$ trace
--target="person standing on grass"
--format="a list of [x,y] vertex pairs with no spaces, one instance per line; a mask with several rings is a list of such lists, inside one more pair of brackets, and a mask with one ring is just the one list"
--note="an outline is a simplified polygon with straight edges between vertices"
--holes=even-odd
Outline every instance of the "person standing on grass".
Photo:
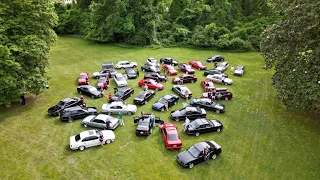
[[144,91],[147,91],[148,89],[148,87],[145,83],[144,87]]
[[100,140],[101,146],[103,146],[103,142],[104,138],[103,133],[104,132],[100,131],[99,142]]
[[217,96],[219,102],[222,96],[221,93],[218,93]]
[[155,128],[155,117],[153,113],[152,113],[150,117],[151,123],[153,128]]
[[189,94],[186,90],[185,92],[185,96],[186,100],[188,100]]
[[232,66],[231,68],[231,72],[234,73],[234,67]]
[[120,121],[120,125],[125,126],[123,119],[123,115],[120,111],[118,114],[118,118]]
[[110,92],[108,95],[108,100],[111,100],[112,98],[112,94]]
[[137,77],[139,77],[139,69],[137,67],[136,70]]
[[26,103],[24,93],[19,97],[21,98],[21,102],[22,106],[26,105]]
[[167,112],[168,110],[168,101],[165,101],[165,106]]

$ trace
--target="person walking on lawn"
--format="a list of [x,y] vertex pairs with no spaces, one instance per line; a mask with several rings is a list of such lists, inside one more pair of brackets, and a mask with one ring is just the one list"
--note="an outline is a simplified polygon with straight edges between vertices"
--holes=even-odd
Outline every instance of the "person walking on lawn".
[[118,114],[118,118],[120,122],[120,125],[125,126],[123,119],[123,115],[120,111]]

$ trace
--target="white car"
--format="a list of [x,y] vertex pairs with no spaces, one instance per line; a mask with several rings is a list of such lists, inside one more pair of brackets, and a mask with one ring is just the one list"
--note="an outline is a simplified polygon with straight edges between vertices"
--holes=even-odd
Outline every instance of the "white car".
[[88,127],[89,126],[104,129],[113,130],[117,128],[120,123],[118,119],[108,115],[102,114],[98,114],[100,115],[90,115],[85,118],[82,120],[82,124],[84,127]]
[[156,59],[154,58],[148,58],[147,60],[147,64],[149,64],[151,66],[159,67],[160,65]]
[[120,111],[122,114],[126,114],[130,115],[135,114],[137,110],[137,105],[127,104],[121,101],[112,102],[112,103],[104,104],[102,106],[102,113],[105,113],[110,115],[113,114],[118,114]]
[[117,74],[117,71],[113,69],[105,69],[103,70],[98,72],[94,72],[92,76],[94,78],[107,77],[111,78],[109,76],[110,74],[112,78],[113,77]]
[[209,80],[211,80],[212,82],[228,85],[232,85],[233,81],[230,79],[225,77],[221,74],[216,74],[212,75],[208,75],[206,79]]
[[101,130],[103,131],[95,130],[90,130],[82,132],[80,134],[73,136],[70,137],[70,148],[73,150],[78,150],[76,149],[83,150],[90,147],[101,145],[101,143],[99,139],[100,135],[100,133],[101,131],[103,135],[103,139],[102,143],[107,144],[108,144],[114,141],[115,139],[115,135],[113,131],[109,130]]
[[123,87],[128,85],[127,82],[126,78],[121,74],[119,73],[114,76],[114,80],[118,87]]
[[226,69],[227,71],[228,66],[229,66],[228,62],[223,62],[219,64],[218,64],[216,69],[222,71],[223,73]]
[[241,65],[239,65],[235,68],[234,73],[234,75],[237,76],[243,76],[245,71],[245,67]]
[[133,68],[137,67],[137,63],[135,62],[124,61],[120,61],[116,64],[116,68],[118,69],[125,68]]

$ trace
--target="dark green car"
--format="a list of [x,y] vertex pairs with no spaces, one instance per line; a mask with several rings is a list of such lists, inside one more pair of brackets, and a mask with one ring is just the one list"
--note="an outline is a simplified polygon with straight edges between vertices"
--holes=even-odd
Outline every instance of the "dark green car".
[[222,74],[223,76],[227,78],[228,76],[228,75],[224,73],[219,70],[215,69],[208,69],[210,70],[205,70],[204,73],[205,76],[210,75],[218,74]]

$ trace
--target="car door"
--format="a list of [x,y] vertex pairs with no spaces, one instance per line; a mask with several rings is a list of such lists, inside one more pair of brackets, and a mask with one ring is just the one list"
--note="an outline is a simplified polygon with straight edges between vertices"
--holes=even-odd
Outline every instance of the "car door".
[[88,137],[90,138],[88,142],[86,143],[90,146],[87,147],[91,147],[96,146],[101,144],[99,140],[99,137],[95,135],[93,136]]
[[168,140],[167,133],[165,128],[162,129],[162,134],[164,142],[167,147],[168,144]]
[[85,110],[81,109],[80,108],[77,112],[77,117],[78,115],[77,119],[79,119],[83,118],[87,116],[87,112]]
[[86,147],[92,147],[90,146],[91,144],[90,143],[90,139],[92,138],[88,137],[84,137],[86,138],[82,139],[82,145]]
[[103,120],[98,119],[94,119],[91,123],[90,121],[90,126],[100,128],[104,128],[105,126],[105,124]]
[[181,89],[180,87],[176,87],[175,90],[177,93],[181,95],[182,94]]

